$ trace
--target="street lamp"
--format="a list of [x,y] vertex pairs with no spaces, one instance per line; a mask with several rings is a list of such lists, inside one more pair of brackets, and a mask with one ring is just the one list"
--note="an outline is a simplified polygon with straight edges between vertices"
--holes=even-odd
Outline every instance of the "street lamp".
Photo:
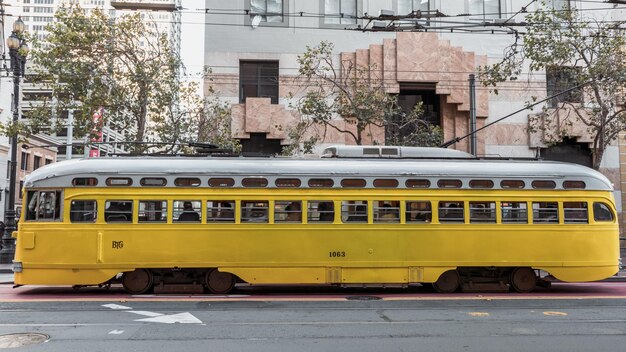
[[[26,24],[19,18],[13,23],[13,30],[7,41],[13,74],[14,91],[13,98],[13,113],[12,122],[14,127],[19,120],[20,110],[19,106],[20,94],[20,80],[24,73],[26,59],[29,49],[23,36]],[[12,232],[16,230],[16,223],[15,219],[16,215],[15,206],[16,180],[17,146],[18,135],[10,136],[11,144],[9,190],[7,205],[5,209],[5,230],[2,237],[2,248],[0,251],[0,263],[11,263],[15,254],[15,240],[11,236]]]

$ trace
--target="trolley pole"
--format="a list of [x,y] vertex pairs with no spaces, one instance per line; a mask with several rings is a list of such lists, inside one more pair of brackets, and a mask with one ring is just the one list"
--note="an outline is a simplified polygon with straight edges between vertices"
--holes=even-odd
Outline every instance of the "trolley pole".
[[476,119],[476,104],[475,81],[475,75],[470,73],[469,77],[469,81],[470,117],[470,153],[475,156],[477,156],[477,147],[476,124],[477,124]]

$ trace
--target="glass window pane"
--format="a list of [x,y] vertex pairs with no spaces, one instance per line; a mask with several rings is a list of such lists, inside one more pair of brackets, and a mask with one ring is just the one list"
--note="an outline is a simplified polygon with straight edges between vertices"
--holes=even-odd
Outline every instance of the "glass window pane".
[[400,201],[374,201],[374,222],[396,223],[400,222]]
[[139,207],[138,222],[167,222],[167,201],[139,201]]
[[399,182],[395,179],[375,179],[373,183],[374,187],[381,188],[394,188],[398,187]]
[[409,188],[429,188],[430,186],[430,181],[426,179],[410,179],[405,182],[406,187]]
[[564,223],[577,224],[584,224],[588,223],[588,213],[587,202],[563,202],[564,214]]
[[496,223],[496,211],[495,202],[469,202],[470,218],[470,223]]
[[268,183],[267,179],[263,178],[244,178],[242,181],[242,185],[245,187],[265,187],[269,184]]
[[559,224],[558,211],[558,202],[532,202],[533,210],[533,223],[540,224]]
[[91,223],[96,221],[97,215],[97,202],[94,200],[74,200],[71,202],[70,213],[70,222],[86,222]]
[[72,184],[75,186],[95,186],[98,184],[98,180],[95,178],[75,178],[74,180],[73,178]]
[[115,200],[113,201],[106,201],[105,206],[105,222],[132,222],[132,210],[133,202],[130,200]]
[[226,222],[235,223],[235,201],[223,200],[211,200],[207,202],[207,222]]
[[398,0],[397,3],[398,13],[396,14],[401,15],[406,15],[410,14],[413,10],[413,0]]
[[274,222],[295,222],[300,223],[302,219],[302,212],[301,201],[276,201],[274,207]]
[[320,222],[331,223],[334,221],[334,203],[331,201],[308,201],[308,217],[307,221],[310,223]]
[[325,16],[324,19],[324,23],[331,24],[340,24],[339,12],[340,12],[340,0],[325,0],[325,5],[324,12]]
[[362,200],[358,201],[342,201],[342,222],[347,223],[367,223],[368,219],[367,201]]
[[509,223],[528,224],[528,219],[527,206],[526,202],[501,202],[502,219],[502,223]]
[[451,222],[464,223],[464,203],[457,201],[441,201],[438,208],[439,222]]
[[484,0],[484,17],[487,19],[496,19],[500,18],[500,0]]
[[197,200],[177,200],[173,202],[173,222],[201,222],[200,212],[201,214],[201,201]]
[[430,223],[432,220],[432,214],[431,203],[428,201],[406,201],[406,222],[423,222]]
[[267,223],[268,223],[269,205],[269,201],[241,201],[241,222]]
[[360,188],[365,187],[367,182],[363,179],[342,179],[341,182],[341,186],[349,188],[349,187]]
[[356,0],[342,0],[341,3],[340,13],[344,14],[342,19],[341,17],[341,24],[356,24],[357,4]]
[[597,221],[613,221],[614,219],[615,218],[611,209],[607,204],[599,202],[594,202],[593,208],[594,214],[594,220]]
[[200,179],[198,178],[176,178],[174,184],[175,182],[175,186],[182,187],[198,187],[201,183]]
[[501,188],[506,189],[508,188],[521,189],[525,187],[525,184],[523,180],[502,180],[500,184]]

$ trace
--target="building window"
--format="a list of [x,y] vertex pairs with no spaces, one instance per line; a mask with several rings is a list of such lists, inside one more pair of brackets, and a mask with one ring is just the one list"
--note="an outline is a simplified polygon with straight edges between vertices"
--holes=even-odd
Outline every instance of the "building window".
[[561,10],[565,10],[570,8],[571,7],[570,0],[549,0],[551,1],[547,4],[550,4],[553,9],[558,11]]
[[[546,73],[547,95],[550,96],[554,95],[578,85],[577,77],[580,77],[580,68],[576,67],[552,67],[546,69]],[[548,107],[555,108],[561,103],[583,103],[583,92],[581,87],[555,97],[548,101]]]
[[283,0],[250,0],[250,19],[253,24],[256,21],[272,23],[280,23],[284,22],[284,13]]
[[466,8],[471,18],[477,19],[476,18],[484,20],[489,19],[497,19],[501,18],[501,11],[500,0],[466,0]]
[[27,171],[28,166],[29,162],[29,154],[25,152],[22,152],[21,157],[20,169],[24,171]]
[[397,10],[398,8],[397,14],[401,16],[410,14],[417,11],[429,11],[430,9],[429,4],[429,0],[397,0]]
[[356,16],[357,16],[357,0],[324,0],[324,24],[356,24],[357,22]]
[[41,160],[43,159],[39,156],[34,156],[34,161],[33,170],[34,170],[38,169],[41,165]]
[[247,97],[262,97],[271,98],[271,104],[278,104],[279,81],[278,76],[278,61],[240,61],[240,103],[245,103]]

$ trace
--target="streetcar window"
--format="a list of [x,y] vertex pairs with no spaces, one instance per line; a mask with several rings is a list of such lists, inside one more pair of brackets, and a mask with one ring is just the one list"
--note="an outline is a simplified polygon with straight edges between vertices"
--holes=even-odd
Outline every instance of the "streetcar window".
[[130,178],[119,178],[109,177],[111,178],[107,178],[106,183],[109,186],[131,186],[132,184],[132,179]]
[[528,224],[528,219],[527,202],[501,202],[502,219],[502,223],[507,223]]
[[470,223],[496,223],[496,211],[495,202],[469,202],[470,218]]
[[308,201],[308,216],[307,221],[310,223],[319,222],[332,223],[334,220],[334,203],[331,201]]
[[607,204],[599,202],[594,202],[593,206],[594,218],[595,221],[613,221],[614,217],[613,213],[611,209]]
[[366,186],[366,181],[363,179],[342,179],[341,181],[341,185],[342,187],[351,188],[361,188]]
[[139,207],[138,222],[167,222],[167,201],[157,201],[151,200],[149,201],[139,201]]
[[241,222],[249,222],[264,223],[268,223],[269,205],[269,201],[241,201]]
[[315,188],[322,187],[333,187],[334,185],[334,181],[331,179],[310,179],[308,182],[309,187],[317,187]]
[[584,181],[564,181],[563,184],[563,188],[568,189],[585,189],[586,185]]
[[494,184],[493,181],[489,180],[470,180],[469,184],[470,188],[477,188],[486,189],[493,188]]
[[550,223],[553,224],[559,224],[558,211],[558,202],[532,202],[533,210],[533,223],[542,224]]
[[374,222],[396,223],[400,223],[400,210],[399,201],[374,201]]
[[301,183],[302,182],[298,179],[284,178],[280,178],[275,180],[275,183],[276,187],[300,187]]
[[245,187],[265,187],[269,184],[268,183],[267,179],[263,178],[259,178],[255,177],[256,178],[244,178],[242,181],[242,186]]
[[274,222],[295,222],[300,223],[302,219],[302,210],[301,201],[276,201],[274,207]]
[[410,179],[405,182],[406,187],[409,188],[429,188],[431,184],[429,180],[427,179]]
[[94,200],[72,200],[70,207],[70,222],[95,222],[97,217],[97,202]]
[[95,186],[99,183],[98,182],[97,178],[90,177],[87,177],[83,178],[74,178],[72,181],[72,185],[75,186]]
[[207,202],[207,222],[226,222],[235,223],[235,201],[229,200],[211,200]]
[[423,222],[430,223],[432,220],[432,214],[431,203],[428,201],[406,201],[406,222]]
[[442,179],[437,182],[438,187],[441,188],[461,188],[462,186],[462,182],[461,180],[447,179]]
[[180,187],[196,187],[200,186],[201,182],[199,178],[176,178],[174,182],[175,186]]
[[360,201],[343,201],[341,210],[342,222],[346,223],[350,222],[367,223],[368,219],[367,201],[362,200]]
[[564,223],[577,224],[583,224],[588,223],[588,211],[587,202],[563,202],[564,214]]
[[106,201],[105,206],[105,222],[132,222],[132,212],[133,202],[130,200],[115,200],[113,201]]
[[464,222],[464,203],[456,201],[441,201],[438,206],[439,222]]
[[522,180],[502,180],[500,183],[501,188],[506,189],[523,189],[525,186],[525,182]]
[[200,222],[201,218],[200,216],[201,212],[201,201],[197,200],[175,200],[173,203],[173,221],[178,222]]
[[532,187],[536,189],[552,189],[556,188],[556,184],[554,181],[548,180],[534,180],[536,181],[532,181]]
[[26,220],[41,221],[62,221],[62,191],[29,191],[27,196],[28,204],[26,216]]
[[233,187],[234,185],[234,179],[230,178],[210,178],[208,182],[209,186],[214,187]]
[[168,181],[164,178],[142,178],[140,181],[141,186],[166,186],[167,182]]
[[398,187],[399,183],[398,180],[394,179],[375,179],[373,183],[374,187],[381,188],[394,188]]

